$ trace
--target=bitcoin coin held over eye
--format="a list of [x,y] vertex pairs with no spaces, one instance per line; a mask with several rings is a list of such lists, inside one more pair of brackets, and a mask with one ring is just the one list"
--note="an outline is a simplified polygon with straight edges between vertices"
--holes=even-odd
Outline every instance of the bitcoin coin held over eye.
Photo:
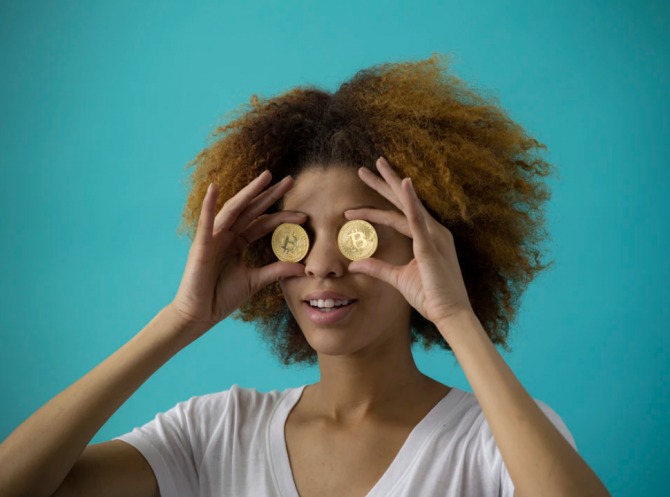
[[342,254],[349,259],[353,261],[371,257],[375,252],[378,246],[378,237],[376,231],[372,225],[366,221],[362,220],[351,220],[344,225],[340,230],[338,236],[338,246]]
[[[373,256],[378,246],[378,238],[375,228],[369,223],[362,220],[353,220],[348,222],[340,229],[337,240],[339,249],[343,255],[352,261]],[[273,251],[279,260],[297,262],[303,259],[309,250],[309,238],[304,229],[299,225],[291,223],[283,223],[275,229],[271,242]]]
[[307,233],[300,225],[291,223],[283,223],[276,228],[273,234],[271,243],[273,251],[279,260],[293,262],[297,262],[304,258],[309,249],[309,239]]

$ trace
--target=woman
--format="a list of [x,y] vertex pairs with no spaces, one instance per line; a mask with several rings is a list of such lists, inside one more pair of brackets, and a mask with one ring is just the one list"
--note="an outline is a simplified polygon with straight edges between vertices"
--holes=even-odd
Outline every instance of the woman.
[[[0,489],[3,495],[81,495],[100,487],[106,495],[187,496],[509,496],[610,495],[576,450],[575,442],[562,420],[549,406],[530,397],[495,348],[496,343],[508,349],[506,341],[521,291],[543,267],[537,258],[543,228],[540,206],[551,195],[539,178],[547,176],[550,165],[528,153],[542,147],[499,109],[446,72],[446,58],[435,56],[417,63],[387,64],[362,71],[332,94],[316,88],[298,88],[264,102],[252,96],[253,108],[216,132],[220,139],[197,156],[183,226],[196,230],[183,278],[175,299],[128,344],[29,418],[0,447],[0,463],[18,455]],[[228,390],[192,398],[112,441],[86,446],[97,430],[149,376],[174,355],[238,309],[237,318],[255,322],[283,364],[319,364],[319,383],[264,393],[234,385]],[[418,371],[410,347],[419,341],[454,352],[475,394],[442,384]],[[379,240],[374,256],[351,261],[337,244],[338,232],[346,222],[357,219],[372,223]],[[276,261],[269,238],[283,222],[305,227],[310,249],[299,262]],[[37,431],[47,433],[34,449],[24,449]]]

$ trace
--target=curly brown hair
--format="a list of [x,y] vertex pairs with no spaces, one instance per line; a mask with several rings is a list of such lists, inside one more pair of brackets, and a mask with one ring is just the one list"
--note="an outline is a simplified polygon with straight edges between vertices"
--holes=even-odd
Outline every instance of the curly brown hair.
[[[450,56],[433,53],[429,59],[399,63],[385,63],[361,70],[332,93],[314,85],[297,87],[270,99],[252,95],[250,102],[224,116],[229,123],[217,127],[207,138],[219,137],[186,165],[186,169],[197,166],[191,174],[189,192],[178,233],[180,237],[187,228],[189,238],[193,241],[207,187],[213,181],[219,188],[216,210],[265,169],[272,171],[272,185],[290,173],[294,177],[313,165],[347,165],[355,169],[363,165],[376,172],[376,159],[382,155],[401,177],[411,176],[417,192],[430,214],[452,232],[466,288],[474,311],[493,343],[511,352],[507,339],[523,292],[536,275],[555,263],[541,264],[542,242],[552,238],[545,228],[544,203],[551,198],[551,191],[541,179],[556,168],[538,157],[537,151],[548,148],[533,138],[502,109],[497,98],[468,88],[461,78],[449,73]],[[255,322],[261,335],[284,366],[301,363],[317,365],[317,353],[309,344],[284,300],[279,283],[272,283],[255,294],[234,313],[232,318]],[[409,332],[411,345],[422,339],[425,351],[435,346],[452,351],[434,324],[412,309]],[[243,259],[254,268],[277,261],[270,244],[272,232],[248,246]],[[282,211],[282,198],[265,212]]]

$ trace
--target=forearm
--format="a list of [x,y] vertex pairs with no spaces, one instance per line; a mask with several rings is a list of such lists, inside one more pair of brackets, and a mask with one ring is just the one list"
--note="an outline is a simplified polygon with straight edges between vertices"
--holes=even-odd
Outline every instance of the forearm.
[[515,487],[515,497],[534,496],[541,495],[545,497],[611,496],[599,478],[545,415],[519,381],[491,341],[474,312],[465,312],[438,326],[441,332],[445,336],[462,368],[482,409]]
[[7,496],[29,495],[34,496],[50,496],[61,484],[95,434],[131,395],[155,372],[187,344],[169,306],[160,311],[140,332],[114,353],[84,376],[49,401],[13,431],[0,445],[0,495]]

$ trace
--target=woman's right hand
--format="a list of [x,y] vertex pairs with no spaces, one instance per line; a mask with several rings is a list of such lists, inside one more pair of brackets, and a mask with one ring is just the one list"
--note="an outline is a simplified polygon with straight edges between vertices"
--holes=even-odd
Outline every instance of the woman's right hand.
[[260,215],[293,186],[293,178],[288,176],[265,191],[262,190],[271,182],[271,172],[265,171],[225,203],[215,217],[215,210],[218,188],[212,183],[205,195],[195,237],[190,250],[186,266],[178,292],[170,305],[185,327],[198,330],[196,338],[227,317],[250,297],[268,284],[289,276],[304,276],[304,265],[294,262],[278,261],[259,268],[250,268],[244,263],[243,251],[249,244],[267,234],[283,223],[303,223],[307,216],[295,211],[283,211],[271,214]]

